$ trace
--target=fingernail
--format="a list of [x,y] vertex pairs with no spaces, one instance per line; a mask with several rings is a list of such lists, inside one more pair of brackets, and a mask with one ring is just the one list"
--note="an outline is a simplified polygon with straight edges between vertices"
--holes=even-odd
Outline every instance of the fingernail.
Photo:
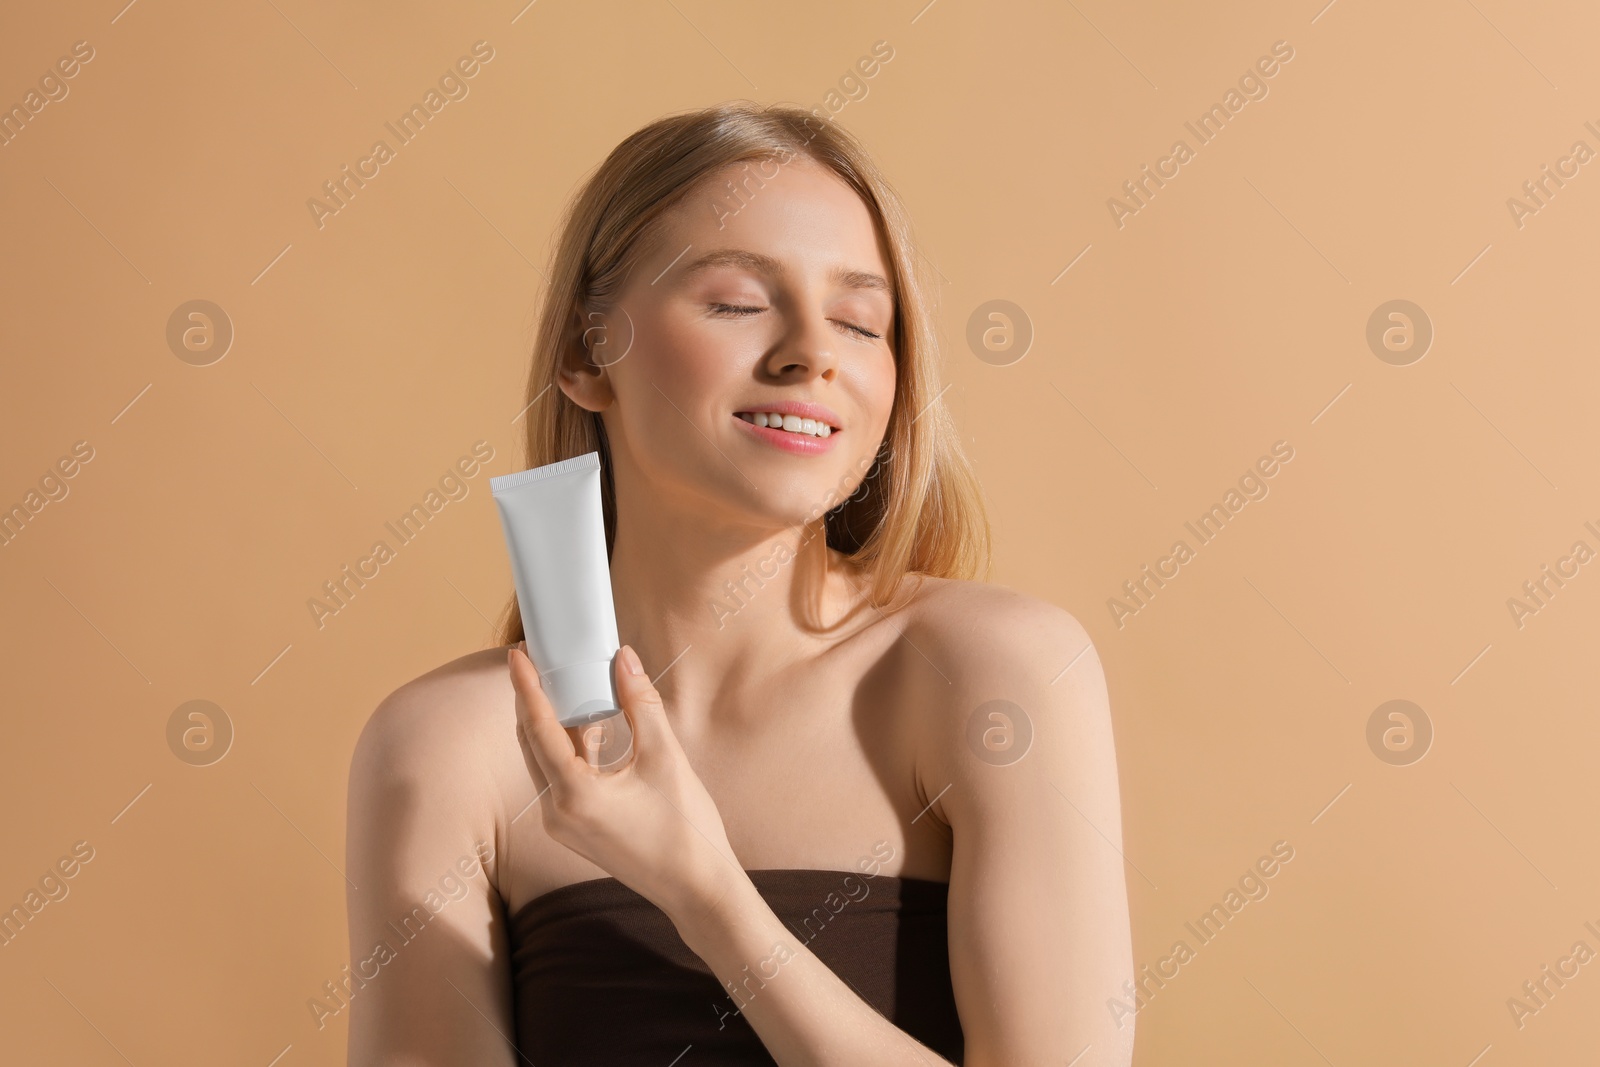
[[[542,683],[536,667],[533,672],[533,685],[537,688],[542,689]],[[526,657],[527,655],[525,640],[521,640],[514,647]],[[531,656],[529,660],[531,665]]]
[[629,645],[623,645],[620,652],[624,667],[629,674],[637,676],[643,674],[642,664],[634,650]]

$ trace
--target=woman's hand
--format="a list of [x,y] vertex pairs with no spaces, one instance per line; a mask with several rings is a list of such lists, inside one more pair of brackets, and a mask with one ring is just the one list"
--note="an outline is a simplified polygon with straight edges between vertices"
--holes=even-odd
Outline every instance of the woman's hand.
[[681,924],[713,909],[744,871],[729,845],[719,810],[676,740],[660,697],[630,646],[622,646],[614,665],[621,705],[632,734],[631,756],[620,716],[577,727],[561,727],[523,643],[509,650],[508,663],[516,694],[518,733],[538,795],[543,824],[548,835],[599,866]]

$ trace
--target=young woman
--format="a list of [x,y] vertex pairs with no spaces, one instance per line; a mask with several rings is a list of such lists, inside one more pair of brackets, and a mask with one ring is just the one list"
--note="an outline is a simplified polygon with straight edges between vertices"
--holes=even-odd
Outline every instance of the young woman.
[[351,1064],[808,1064],[1127,1065],[1134,1027],[1107,1009],[1133,976],[1114,748],[1102,667],[1082,626],[1061,608],[971,579],[987,568],[988,536],[979,495],[936,383],[934,323],[902,207],[861,147],[843,130],[796,109],[738,104],[665,118],[628,137],[585,184],[563,223],[528,381],[526,467],[600,451],[613,592],[622,648],[614,668],[624,713],[585,728],[560,728],[525,652],[514,597],[497,647],[465,656],[401,686],[374,711],[353,754],[348,798]]

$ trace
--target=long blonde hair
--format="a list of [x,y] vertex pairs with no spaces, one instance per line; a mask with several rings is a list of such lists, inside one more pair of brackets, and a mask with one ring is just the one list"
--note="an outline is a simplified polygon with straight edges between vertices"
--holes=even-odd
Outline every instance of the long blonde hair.
[[[526,392],[525,469],[596,451],[602,455],[602,508],[609,550],[614,543],[616,503],[601,417],[575,404],[560,388],[557,375],[566,359],[582,352],[586,313],[610,311],[631,269],[661,220],[700,180],[729,165],[806,157],[832,171],[861,196],[885,242],[897,303],[894,314],[895,394],[879,459],[847,497],[824,515],[826,543],[868,574],[866,598],[881,609],[896,604],[907,574],[966,579],[986,577],[990,564],[990,534],[980,489],[948,412],[939,399],[931,287],[924,284],[906,210],[859,142],[843,128],[797,107],[737,101],[659,118],[621,141],[583,186],[564,214],[535,338]],[[514,591],[498,626],[500,644],[513,644],[526,636]]]

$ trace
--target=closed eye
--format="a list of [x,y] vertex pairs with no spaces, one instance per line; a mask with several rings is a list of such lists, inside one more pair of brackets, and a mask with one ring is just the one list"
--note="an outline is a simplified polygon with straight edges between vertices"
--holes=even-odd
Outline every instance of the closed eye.
[[759,313],[766,308],[750,306],[739,306],[720,303],[711,303],[710,307],[719,313],[737,313],[741,314],[750,313]]
[[[710,308],[720,314],[732,314],[742,316],[759,313],[767,309],[762,307],[733,305],[718,303],[711,303]],[[867,339],[879,339],[881,335],[851,323],[841,322],[841,325]]]

